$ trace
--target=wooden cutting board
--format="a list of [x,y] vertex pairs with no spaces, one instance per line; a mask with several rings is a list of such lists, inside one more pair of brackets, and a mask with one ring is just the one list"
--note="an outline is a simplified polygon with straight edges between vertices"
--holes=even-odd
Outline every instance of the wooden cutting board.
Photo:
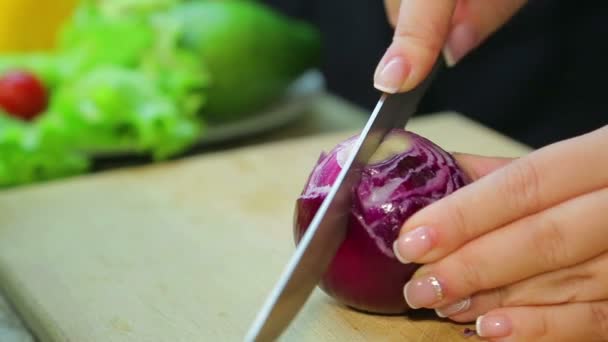
[[[121,170],[0,193],[0,284],[25,320],[42,341],[189,341],[239,341],[274,283],[294,248],[291,232],[294,201],[319,154],[350,134],[346,132],[293,140],[202,156],[170,163]],[[462,333],[464,327],[419,314],[414,317],[381,317],[358,313],[343,307],[317,290],[282,339],[288,341],[465,341]],[[428,137],[447,149],[493,155],[516,156],[527,152],[526,148],[456,115],[440,115],[413,121],[409,129]]]

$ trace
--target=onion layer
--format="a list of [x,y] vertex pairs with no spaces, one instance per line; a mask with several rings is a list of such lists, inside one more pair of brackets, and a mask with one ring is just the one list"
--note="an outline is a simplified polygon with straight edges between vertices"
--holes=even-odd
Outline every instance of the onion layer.
[[[460,169],[451,155],[427,139],[408,131],[395,129],[387,136],[368,164],[363,167],[360,181],[351,191],[352,199],[347,235],[319,285],[323,291],[341,303],[358,310],[372,313],[389,314],[403,313],[409,309],[403,297],[402,288],[420,265],[414,264],[402,264],[395,257],[392,247],[402,225],[412,214],[431,203],[448,195],[468,183],[465,173]],[[353,137],[340,143],[328,153],[322,153],[296,203],[294,234],[296,245],[300,240],[338,175],[357,137]]]

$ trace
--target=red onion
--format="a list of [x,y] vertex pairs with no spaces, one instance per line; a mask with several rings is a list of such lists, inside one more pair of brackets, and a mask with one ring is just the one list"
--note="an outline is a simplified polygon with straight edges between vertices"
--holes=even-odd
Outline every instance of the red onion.
[[[427,139],[405,130],[393,130],[385,139],[368,164],[363,168],[360,181],[352,190],[352,203],[346,239],[342,244],[319,285],[323,291],[341,303],[358,310],[372,313],[389,314],[403,313],[409,309],[404,299],[402,288],[420,265],[414,264],[402,264],[395,257],[392,247],[402,225],[411,215],[425,206],[453,192],[467,183],[467,178],[451,155]],[[353,137],[341,143],[328,153],[322,153],[307,182],[296,204],[294,235],[297,245],[339,173],[357,137]]]

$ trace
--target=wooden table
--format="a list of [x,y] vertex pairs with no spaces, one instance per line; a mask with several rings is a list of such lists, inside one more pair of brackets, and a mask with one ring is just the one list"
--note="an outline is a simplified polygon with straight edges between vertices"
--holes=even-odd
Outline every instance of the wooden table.
[[[353,133],[365,118],[351,107],[330,97],[324,97],[316,104],[315,115],[307,118],[311,128],[319,118],[335,123],[319,126],[335,131],[317,135],[302,131],[302,122],[274,136],[270,135],[245,148],[210,153],[168,163],[123,169],[7,191],[0,193],[0,285],[41,341],[236,341],[240,340],[294,248],[291,233],[294,201],[320,152]],[[384,317],[361,314],[344,308],[317,289],[283,338],[287,341],[463,341],[462,326],[427,317]],[[409,129],[426,136],[447,149],[492,155],[515,156],[525,153],[527,148],[455,114],[445,113],[413,120]],[[335,132],[336,127],[345,127],[345,131]]]

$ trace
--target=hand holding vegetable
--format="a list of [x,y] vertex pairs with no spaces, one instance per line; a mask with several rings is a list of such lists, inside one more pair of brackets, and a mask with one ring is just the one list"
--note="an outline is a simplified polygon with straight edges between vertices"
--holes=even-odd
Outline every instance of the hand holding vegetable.
[[525,4],[526,0],[421,0],[384,0],[389,20],[395,28],[393,42],[378,65],[375,75],[375,87],[386,92],[406,91],[417,85],[430,71],[435,60],[444,46],[446,57],[453,62],[457,61],[482,42],[503,24]]
[[435,308],[439,314],[461,322],[477,320],[478,334],[488,338],[509,338],[516,341],[592,341],[608,339],[608,214],[608,125],[591,133],[548,146],[517,160],[488,159],[471,156],[460,156],[458,161],[476,180],[458,191],[422,209],[407,220],[395,245],[395,252],[404,263],[414,262],[424,264],[404,287],[405,298],[411,307]]
[[[476,320],[478,335],[492,339],[524,341],[587,341],[608,339],[608,192],[608,126],[594,132],[549,146],[518,160],[495,159],[470,156],[458,156],[459,164],[474,178],[474,182],[420,210],[407,220],[394,246],[395,253],[404,264],[425,264],[404,287],[406,302],[413,308],[434,308],[440,316],[463,322]],[[375,77],[375,88],[391,93],[410,90],[425,77],[442,48],[451,62],[456,62],[479,44],[504,23],[525,4],[526,0],[449,0],[435,1],[413,0],[385,0],[389,19],[396,28],[393,42],[378,66]]]

